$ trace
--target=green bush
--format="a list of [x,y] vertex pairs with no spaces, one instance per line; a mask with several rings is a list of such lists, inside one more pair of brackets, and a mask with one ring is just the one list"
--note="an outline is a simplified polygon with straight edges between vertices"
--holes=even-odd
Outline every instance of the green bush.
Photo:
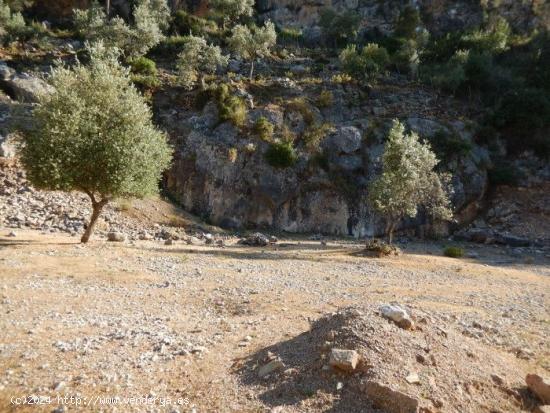
[[308,149],[313,151],[318,149],[320,144],[326,137],[332,129],[332,125],[328,123],[322,123],[324,124],[310,126],[304,133],[302,138],[305,144]]
[[155,76],[158,74],[156,64],[154,61],[142,56],[137,58],[133,59],[129,62],[131,67],[132,73],[142,75]]
[[463,248],[453,246],[449,246],[444,249],[444,255],[448,257],[455,258],[460,258],[464,256],[465,252]]
[[183,10],[179,10],[173,15],[172,27],[172,31],[182,36],[192,35],[202,37],[207,37],[218,32],[218,26],[214,21],[198,17]]
[[422,24],[419,11],[415,8],[411,6],[406,6],[401,12],[397,21],[394,33],[395,36],[400,37],[406,39],[414,39],[416,36],[416,29]]
[[277,37],[279,42],[283,44],[298,44],[302,43],[304,39],[302,30],[291,28],[284,27],[280,29]]
[[310,105],[304,97],[297,98],[290,100],[292,101],[287,102],[287,110],[295,111],[301,114],[304,121],[306,125],[310,125],[314,123],[315,117]]
[[131,77],[132,82],[137,85],[145,89],[155,89],[161,86],[161,82],[156,76],[150,75],[132,74]]
[[317,106],[320,108],[327,108],[332,106],[333,104],[334,97],[332,92],[328,90],[322,90],[317,99]]
[[472,144],[468,141],[463,139],[456,133],[443,130],[438,130],[429,140],[431,145],[438,158],[445,161],[448,161],[454,157],[462,157],[468,155],[472,149]]
[[221,122],[229,121],[238,127],[243,127],[247,117],[247,108],[244,99],[240,97],[232,95],[229,86],[224,84],[217,89],[217,103],[220,123]]
[[359,29],[361,18],[356,12],[351,11],[347,11],[342,14],[338,14],[333,8],[326,8],[321,10],[319,23],[326,41],[334,47],[354,41],[356,39]]
[[298,157],[293,146],[291,142],[280,142],[271,144],[267,151],[265,155],[267,161],[272,167],[279,168],[287,168],[292,166],[297,162]]
[[512,150],[523,150],[529,148],[535,148],[539,154],[546,157],[550,155],[550,142],[545,136],[546,131],[550,128],[550,100],[544,90],[529,88],[508,92],[503,98],[494,115],[494,124],[502,130],[508,146]]
[[256,122],[254,126],[254,130],[261,140],[268,142],[272,140],[274,132],[274,125],[265,117],[260,117]]
[[182,51],[185,46],[187,42],[187,37],[179,36],[171,36],[160,42],[152,51],[152,54],[156,55],[165,56],[173,56],[178,54]]
[[389,55],[386,49],[374,43],[369,43],[359,52],[356,45],[349,45],[340,53],[339,58],[342,68],[345,72],[360,80],[373,80],[385,71],[390,61]]

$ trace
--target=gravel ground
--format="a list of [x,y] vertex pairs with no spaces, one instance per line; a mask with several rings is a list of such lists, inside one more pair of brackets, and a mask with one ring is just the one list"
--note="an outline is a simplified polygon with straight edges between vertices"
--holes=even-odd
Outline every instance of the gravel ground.
[[29,411],[64,411],[57,396],[66,396],[65,411],[272,412],[346,411],[343,404],[334,402],[340,395],[311,394],[284,407],[264,403],[262,386],[250,385],[237,367],[244,360],[270,346],[306,332],[313,321],[342,307],[397,302],[437,319],[443,329],[451,329],[491,351],[515,359],[520,383],[527,372],[550,372],[550,266],[545,254],[519,257],[496,247],[467,245],[468,250],[476,253],[476,259],[452,259],[441,256],[442,244],[408,244],[402,256],[386,259],[365,258],[359,254],[361,246],[351,241],[328,241],[326,247],[317,241],[281,240],[278,245],[261,248],[245,247],[229,239],[224,247],[212,245],[189,245],[179,240],[169,247],[158,241],[115,243],[97,241],[83,247],[73,237],[20,229],[14,237],[7,237],[11,229],[0,230],[0,389],[0,411],[25,411],[25,407],[13,405],[11,397],[41,397],[39,406],[25,406]]

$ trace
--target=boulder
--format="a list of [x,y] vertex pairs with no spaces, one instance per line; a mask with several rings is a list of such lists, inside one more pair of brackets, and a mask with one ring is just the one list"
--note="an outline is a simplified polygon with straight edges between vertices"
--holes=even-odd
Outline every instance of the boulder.
[[35,76],[25,73],[17,73],[7,66],[4,62],[0,62],[0,86],[13,98],[20,102],[33,103],[38,102],[40,96],[46,94],[51,93],[52,87],[43,80]]
[[337,129],[326,141],[326,148],[330,151],[334,151],[338,153],[351,154],[359,150],[362,144],[362,136],[360,131],[358,128],[351,126],[345,126]]
[[270,241],[268,237],[261,233],[255,233],[239,241],[240,244],[245,245],[251,246],[262,247],[266,246],[270,244]]

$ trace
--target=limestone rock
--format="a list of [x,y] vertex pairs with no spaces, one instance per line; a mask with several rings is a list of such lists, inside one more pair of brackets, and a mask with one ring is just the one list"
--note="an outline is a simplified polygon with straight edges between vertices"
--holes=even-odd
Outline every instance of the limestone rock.
[[388,385],[371,380],[366,382],[364,389],[368,398],[372,401],[375,407],[383,409],[386,413],[417,413],[419,408],[419,400],[407,394],[395,389]]
[[354,350],[332,349],[329,362],[330,366],[342,370],[351,372],[355,370],[359,361],[360,357],[358,353]]
[[400,327],[406,329],[411,329],[414,327],[414,323],[406,310],[397,305],[382,305],[380,308],[380,312],[382,316],[393,321]]
[[239,243],[244,245],[261,247],[269,245],[270,241],[268,237],[261,233],[256,233],[243,239],[239,241]]
[[275,359],[259,368],[258,373],[258,377],[262,378],[276,371],[281,370],[285,368],[285,365],[281,360]]
[[0,62],[0,86],[10,94],[15,99],[21,102],[36,103],[41,95],[51,93],[52,87],[43,80],[33,75],[25,73],[17,73],[8,67],[4,62]]

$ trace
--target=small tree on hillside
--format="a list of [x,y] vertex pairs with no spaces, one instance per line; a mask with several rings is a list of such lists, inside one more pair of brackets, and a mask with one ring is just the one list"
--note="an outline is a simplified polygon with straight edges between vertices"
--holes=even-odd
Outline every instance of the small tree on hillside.
[[180,79],[184,87],[191,90],[195,85],[199,78],[203,89],[205,89],[204,74],[211,74],[215,73],[218,67],[223,67],[227,66],[229,58],[223,54],[219,46],[209,45],[203,37],[187,36],[183,50],[178,57],[178,62],[177,64],[180,75]]
[[137,57],[145,55],[150,49],[164,39],[162,31],[169,26],[170,11],[165,0],[140,0],[133,11],[134,25],[129,25],[120,17],[109,17],[102,6],[96,1],[92,2],[91,6],[85,10],[74,9],[74,24],[81,35],[91,42],[102,41],[106,46],[119,48],[126,57]]
[[433,219],[449,220],[453,217],[445,185],[448,177],[444,175],[440,175],[433,170],[439,162],[428,144],[420,142],[417,133],[405,134],[405,128],[399,121],[395,120],[391,129],[385,148],[382,160],[383,166],[382,174],[371,183],[369,190],[369,201],[373,208],[384,216],[386,220],[386,234],[391,244],[393,237],[393,231],[402,219],[406,217],[415,217],[419,207],[424,207]]
[[252,79],[254,71],[254,64],[257,59],[265,57],[269,55],[271,50],[276,43],[277,37],[274,24],[268,20],[262,28],[253,26],[251,30],[248,26],[238,25],[233,29],[231,38],[229,40],[229,44],[233,51],[238,54],[243,58],[250,61],[251,65],[249,78]]
[[233,22],[242,16],[252,16],[254,10],[254,6],[255,0],[210,0],[209,4],[211,8],[217,13],[223,17],[224,29],[228,22]]
[[91,61],[88,66],[77,64],[73,69],[58,67],[53,70],[50,81],[55,91],[51,94],[43,97],[33,113],[34,122],[30,130],[23,132],[24,136],[21,158],[30,180],[36,187],[49,190],[82,191],[91,198],[93,214],[81,241],[88,242],[103,207],[114,198],[127,197],[143,197],[157,192],[160,176],[170,163],[171,152],[166,135],[153,125],[150,110],[143,98],[131,83],[128,71],[119,64],[116,53],[107,49],[100,43],[90,49]]

